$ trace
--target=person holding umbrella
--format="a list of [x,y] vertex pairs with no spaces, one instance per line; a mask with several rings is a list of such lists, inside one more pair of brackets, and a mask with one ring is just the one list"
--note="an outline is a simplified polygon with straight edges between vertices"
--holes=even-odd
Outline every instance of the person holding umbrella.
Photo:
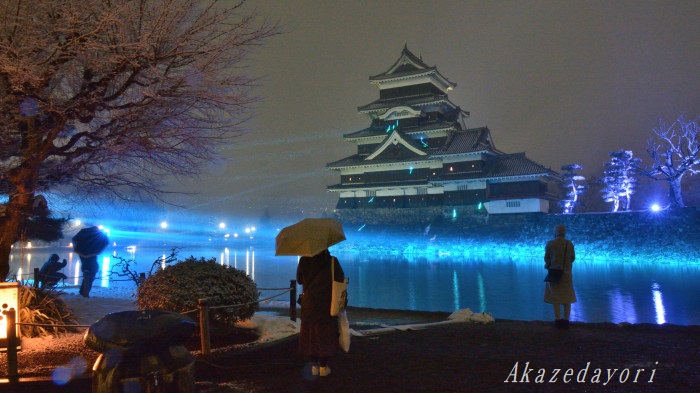
[[344,282],[345,275],[339,261],[329,253],[327,248],[346,239],[341,223],[333,218],[306,218],[296,224],[283,228],[276,238],[276,255],[301,256],[297,268],[296,276],[298,284],[302,285],[303,290],[298,302],[301,306],[301,324],[298,351],[300,356],[308,358],[312,378],[329,376],[330,372],[329,362],[339,347],[339,334],[338,317],[330,315],[333,281]]
[[300,299],[301,311],[301,324],[299,340],[299,354],[308,358],[311,365],[311,375],[324,377],[330,374],[329,360],[334,356],[339,345],[338,317],[330,315],[332,284],[331,265],[334,271],[333,275],[335,280],[340,282],[344,280],[344,273],[338,260],[326,249],[318,254],[310,257],[301,257],[297,269],[297,282],[302,285],[303,291]]
[[81,269],[83,274],[83,278],[79,292],[84,297],[88,298],[96,275],[99,268],[97,257],[109,244],[109,240],[106,234],[96,226],[91,226],[80,230],[72,239],[74,250],[79,256],[81,261]]

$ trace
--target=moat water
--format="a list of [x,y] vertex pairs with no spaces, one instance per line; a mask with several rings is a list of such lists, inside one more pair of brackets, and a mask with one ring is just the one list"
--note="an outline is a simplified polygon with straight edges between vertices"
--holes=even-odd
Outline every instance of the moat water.
[[[363,254],[359,252],[334,252],[339,259],[349,280],[349,302],[351,306],[373,308],[448,312],[468,308],[475,312],[491,313],[495,319],[534,320],[552,320],[552,307],[543,301],[545,271],[541,257],[496,259],[445,255],[421,256]],[[657,264],[646,261],[606,262],[577,259],[574,265],[574,284],[578,300],[572,307],[572,320],[587,322],[615,322],[691,325],[700,325],[700,266],[696,264]],[[218,262],[246,271],[259,288],[285,288],[295,276],[297,257],[275,257],[273,247],[229,246],[184,247],[177,253],[181,260],[188,256],[216,258]],[[15,250],[11,257],[11,274],[23,280],[33,280],[33,269],[40,267],[50,254],[56,253],[70,261],[64,272],[68,277],[66,285],[78,285],[80,278],[79,259],[66,247]],[[135,284],[127,279],[106,276],[114,262],[110,255],[136,259],[138,271],[148,271],[155,260],[170,253],[171,246],[141,247],[129,250],[120,246],[109,249],[101,257],[102,272],[94,285],[119,287],[132,294]],[[263,290],[263,297],[280,291]],[[287,302],[288,294],[278,299]]]

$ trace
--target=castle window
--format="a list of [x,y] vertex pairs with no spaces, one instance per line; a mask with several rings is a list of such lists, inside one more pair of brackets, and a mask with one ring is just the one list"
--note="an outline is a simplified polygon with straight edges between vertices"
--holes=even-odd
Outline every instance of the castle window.
[[520,201],[507,201],[506,203],[506,207],[511,207],[515,208],[516,207],[520,207]]

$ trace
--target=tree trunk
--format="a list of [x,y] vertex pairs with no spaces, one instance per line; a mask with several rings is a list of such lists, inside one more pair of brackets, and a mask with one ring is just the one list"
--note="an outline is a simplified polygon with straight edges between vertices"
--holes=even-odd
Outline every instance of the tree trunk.
[[672,208],[678,208],[685,207],[682,195],[681,184],[682,176],[678,176],[678,177],[669,181],[669,194],[670,204]]
[[11,249],[12,245],[20,239],[21,227],[28,212],[31,212],[33,195],[18,193],[11,197],[7,204],[6,215],[0,221],[0,282],[5,281],[9,274],[9,264]]
[[[12,243],[7,242],[0,240],[0,282],[4,282],[9,274],[9,255],[10,257]],[[4,233],[4,226],[3,231]]]
[[22,231],[22,227],[28,217],[32,214],[36,179],[35,175],[29,168],[24,167],[9,176],[10,180],[14,186],[14,192],[11,194],[6,206],[5,216],[0,218],[0,282],[5,281],[9,274],[9,262],[12,245],[19,240]]

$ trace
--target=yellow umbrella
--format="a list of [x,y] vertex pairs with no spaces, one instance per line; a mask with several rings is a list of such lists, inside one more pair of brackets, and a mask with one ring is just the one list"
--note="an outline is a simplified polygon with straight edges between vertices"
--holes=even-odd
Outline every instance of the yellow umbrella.
[[276,238],[276,251],[275,255],[279,256],[283,255],[298,256],[313,256],[333,245],[341,242],[346,239],[341,223],[335,219],[331,218],[306,218],[297,223],[282,229]]

